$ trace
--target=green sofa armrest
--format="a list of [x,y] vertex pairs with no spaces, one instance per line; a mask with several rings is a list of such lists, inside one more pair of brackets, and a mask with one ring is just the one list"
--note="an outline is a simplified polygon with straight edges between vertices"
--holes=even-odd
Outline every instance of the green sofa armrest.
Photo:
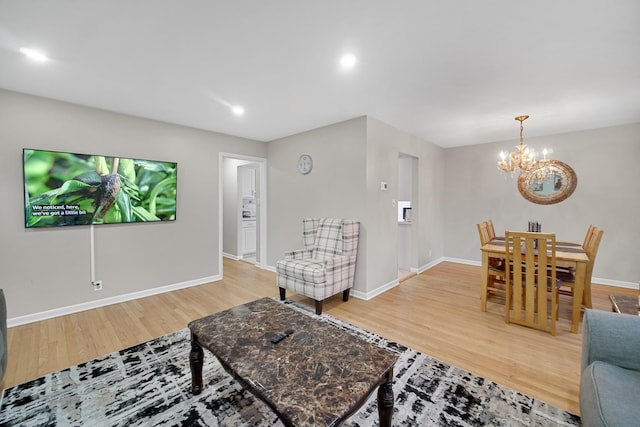
[[594,361],[601,361],[624,368],[640,371],[640,316],[636,316],[596,310],[586,309],[585,314],[581,367],[581,372]]

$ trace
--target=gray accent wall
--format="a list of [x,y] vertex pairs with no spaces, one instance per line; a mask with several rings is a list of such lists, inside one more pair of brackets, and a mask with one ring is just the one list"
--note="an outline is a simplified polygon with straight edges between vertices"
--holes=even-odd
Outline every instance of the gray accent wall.
[[[302,218],[307,217],[338,217],[360,220],[361,227],[356,275],[355,294],[368,298],[397,283],[397,243],[398,239],[397,214],[393,201],[398,199],[398,158],[401,152],[418,158],[420,183],[414,216],[417,268],[443,256],[443,231],[441,226],[443,207],[444,150],[370,117],[361,117],[270,142],[268,150],[269,166],[269,265],[273,266],[285,251],[302,248]],[[313,171],[307,175],[301,175],[296,168],[298,156],[303,153],[312,154],[314,161]],[[380,189],[381,182],[386,182],[389,188],[386,192]]]
[[[487,219],[493,219],[497,234],[504,234],[504,230],[526,230],[528,220],[541,221],[544,231],[555,232],[560,240],[582,242],[589,224],[593,224],[605,230],[594,267],[593,278],[603,279],[610,284],[628,285],[640,282],[640,265],[638,261],[640,230],[640,123],[533,138],[527,138],[525,125],[525,144],[539,151],[545,147],[553,149],[552,158],[569,164],[577,174],[578,182],[576,190],[570,198],[554,205],[540,205],[532,203],[522,197],[517,188],[517,177],[501,174],[496,165],[499,151],[513,151],[519,141],[515,140],[448,149],[445,154],[446,172],[445,220],[443,225],[447,233],[444,250],[448,257],[477,261],[481,260],[476,224]],[[513,133],[519,133],[515,124]]]
[[[302,219],[308,217],[323,217],[348,218],[361,221],[355,289],[364,291],[366,287],[367,244],[368,225],[362,221],[366,211],[365,175],[366,165],[365,151],[366,143],[366,119],[362,117],[328,126],[277,140],[268,143],[268,251],[267,265],[275,266],[277,260],[282,258],[285,251],[302,248]],[[297,165],[298,158],[303,153],[310,154],[313,159],[313,170],[305,176],[298,172]]]
[[[409,258],[418,260],[416,264],[408,267],[419,270],[445,255],[443,241],[445,235],[442,227],[445,190],[442,185],[444,174],[444,158],[445,150],[430,143],[373,118],[369,117],[367,121],[367,220],[374,232],[369,243],[371,258],[369,270],[369,293],[383,285],[392,284],[398,277],[398,238],[397,207],[393,202],[399,200],[399,175],[398,171],[400,154],[409,155],[416,158],[418,182],[413,187],[414,198],[413,203],[411,232],[414,244],[410,251]],[[380,191],[380,181],[389,182],[389,191]]]
[[[1,285],[7,297],[9,318],[24,316],[182,283],[203,283],[220,277],[218,224],[219,220],[219,152],[226,152],[266,158],[266,144],[241,138],[178,126],[7,91],[0,89],[0,193],[4,202],[0,214],[0,259]],[[103,290],[96,293],[90,283],[90,226],[37,229],[24,229],[22,159],[22,148],[32,148],[178,162],[178,197],[177,220],[173,222],[95,226],[95,256],[96,278],[103,281]]]

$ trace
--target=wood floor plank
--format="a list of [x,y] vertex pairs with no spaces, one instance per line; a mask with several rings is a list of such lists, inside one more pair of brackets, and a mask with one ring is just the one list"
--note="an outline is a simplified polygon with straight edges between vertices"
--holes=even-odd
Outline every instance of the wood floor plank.
[[[346,304],[338,294],[324,303],[324,312],[498,383],[512,388],[574,413],[578,413],[578,390],[582,335],[570,333],[570,306],[562,304],[556,336],[521,326],[505,324],[503,300],[499,297],[489,299],[486,312],[481,312],[479,307],[480,267],[445,262],[404,281],[398,286],[367,302],[351,297]],[[274,273],[256,267],[244,262],[224,259],[224,280],[11,328],[8,332],[9,361],[2,387],[9,387],[41,376],[157,337],[186,327],[189,321],[265,296],[274,297],[278,295]],[[608,294],[637,295],[637,290],[593,285],[593,308],[611,311]],[[313,307],[313,301],[289,291],[287,297]]]

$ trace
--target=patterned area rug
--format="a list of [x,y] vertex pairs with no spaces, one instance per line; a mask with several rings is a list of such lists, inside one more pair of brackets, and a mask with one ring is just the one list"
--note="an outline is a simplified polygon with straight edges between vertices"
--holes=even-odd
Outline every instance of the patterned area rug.
[[[201,395],[193,396],[190,392],[191,379],[188,358],[190,349],[188,328],[158,338],[5,390],[0,411],[0,426],[281,426],[280,421],[264,403],[242,388],[219,364],[213,356],[205,351],[205,364],[203,372],[205,387]],[[579,417],[390,341],[323,313],[320,319],[394,352],[400,356],[395,368],[393,425],[401,426],[580,426]],[[379,425],[375,391],[365,405],[344,424],[353,427]],[[292,308],[314,316],[310,308],[286,301]]]

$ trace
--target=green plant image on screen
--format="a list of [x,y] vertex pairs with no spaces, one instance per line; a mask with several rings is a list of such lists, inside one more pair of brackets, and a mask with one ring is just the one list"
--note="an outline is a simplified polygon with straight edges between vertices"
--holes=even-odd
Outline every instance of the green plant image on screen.
[[158,161],[29,149],[23,149],[23,165],[25,200],[25,228],[59,226],[160,221],[171,221],[176,219],[177,192],[177,163]]

